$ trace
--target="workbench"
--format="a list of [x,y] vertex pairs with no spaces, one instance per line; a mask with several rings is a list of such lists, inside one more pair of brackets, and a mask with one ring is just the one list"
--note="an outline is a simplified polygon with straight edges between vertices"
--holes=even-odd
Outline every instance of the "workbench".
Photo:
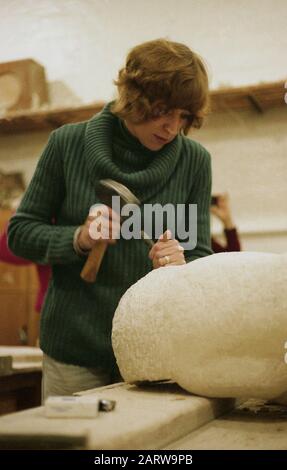
[[167,383],[152,385],[138,386],[121,383],[83,392],[80,395],[96,395],[101,398],[117,401],[115,409],[109,412],[100,412],[98,416],[92,419],[66,418],[48,418],[44,416],[44,408],[40,407],[7,415],[0,418],[0,449],[84,449],[88,450],[141,449],[287,449],[287,409],[282,407],[252,400],[245,403],[231,399],[213,399],[195,396],[183,390],[175,384]]
[[32,347],[0,346],[0,372],[0,415],[39,406],[41,402],[42,359],[42,351],[38,348]]

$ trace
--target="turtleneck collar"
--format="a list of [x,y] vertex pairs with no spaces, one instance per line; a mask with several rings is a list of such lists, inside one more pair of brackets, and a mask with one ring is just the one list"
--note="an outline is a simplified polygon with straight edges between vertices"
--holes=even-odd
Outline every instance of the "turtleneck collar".
[[137,153],[139,152],[143,157],[149,157],[149,162],[152,158],[156,157],[160,150],[156,151],[151,150],[144,146],[129,130],[126,125],[124,121],[120,119],[117,119],[117,123],[115,127],[115,133],[114,135],[115,139],[119,138],[123,142],[128,149]]
[[162,189],[172,174],[180,156],[182,141],[182,137],[178,136],[171,142],[158,151],[152,151],[142,145],[138,139],[132,135],[123,122],[109,110],[112,103],[108,103],[101,112],[88,121],[85,138],[85,143],[86,159],[91,178],[95,182],[100,179],[111,178],[125,185],[138,196],[141,201],[146,201]]

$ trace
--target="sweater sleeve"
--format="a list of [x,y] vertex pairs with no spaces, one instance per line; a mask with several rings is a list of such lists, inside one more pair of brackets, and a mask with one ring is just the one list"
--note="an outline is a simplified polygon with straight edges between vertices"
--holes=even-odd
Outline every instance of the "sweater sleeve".
[[52,219],[56,219],[65,195],[65,185],[62,166],[60,157],[57,153],[55,141],[56,137],[56,130],[51,135],[47,144],[41,156],[30,184],[15,215],[11,218],[8,229],[8,245],[12,252],[16,255],[30,260],[40,264],[66,264],[76,262],[80,259],[73,249],[73,237],[77,226],[62,226],[52,225]]
[[226,240],[226,245],[221,245],[213,236],[211,240],[212,244],[212,248],[215,253],[241,251],[241,247],[237,230],[235,227],[231,229],[224,229],[224,232]]
[[8,246],[7,232],[8,224],[4,229],[0,236],[0,261],[11,264],[18,265],[27,265],[32,264],[31,261],[22,258],[14,255],[11,251]]
[[226,249],[226,251],[230,252],[233,251],[241,251],[241,248],[238,233],[236,228],[235,227],[231,229],[226,229],[224,230],[227,242]]
[[212,249],[214,253],[219,253],[224,252],[226,251],[226,247],[222,245],[218,242],[218,240],[213,237],[211,239],[211,243]]
[[201,257],[207,256],[212,254],[210,228],[210,211],[211,189],[212,180],[211,171],[211,158],[209,153],[205,150],[202,163],[195,177],[194,182],[190,196],[190,200],[189,203],[197,205],[197,243],[194,249],[185,251],[185,257],[187,263]]

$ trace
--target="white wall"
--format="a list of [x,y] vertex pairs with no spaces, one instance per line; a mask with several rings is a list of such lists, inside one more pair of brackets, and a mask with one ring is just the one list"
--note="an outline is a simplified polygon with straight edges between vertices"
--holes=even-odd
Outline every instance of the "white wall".
[[[52,87],[54,104],[64,101],[68,104],[98,100],[109,100],[114,92],[112,82],[129,48],[145,40],[163,36],[175,40],[184,42],[199,52],[206,60],[209,66],[213,89],[223,84],[233,86],[285,79],[287,75],[286,59],[287,43],[286,26],[287,0],[83,0],[0,0],[0,62],[22,58],[32,57],[44,65]],[[260,116],[256,112],[242,113],[230,113],[211,117],[204,128],[194,134],[194,138],[202,142],[213,155],[214,191],[229,190],[236,222],[242,234],[244,249],[267,251],[287,251],[287,133],[287,105],[277,110],[271,110]],[[29,181],[40,153],[48,137],[47,132],[0,137],[0,170],[22,169]],[[63,97],[61,82],[72,92]],[[214,225],[215,232],[219,232],[219,225]]]
[[[237,113],[232,112],[219,114],[210,117],[202,130],[193,132],[193,137],[201,142],[211,153],[213,165],[213,192],[219,192],[229,191],[230,195],[233,215],[236,222],[244,239],[244,248],[250,250],[255,249],[257,240],[261,251],[287,251],[287,105],[281,108],[269,110],[262,115],[254,111]],[[222,227],[213,220],[213,232],[218,233]]]
[[217,88],[220,84],[238,85],[277,80],[286,77],[286,62],[287,40],[286,30],[287,0],[27,0],[0,0],[0,62],[29,57],[36,59],[46,67],[49,81],[63,81],[84,103],[99,99],[109,100],[113,94],[112,82],[124,60],[127,50],[140,42],[159,37],[165,37],[185,43],[199,52],[206,60],[209,65],[212,79],[212,87]]

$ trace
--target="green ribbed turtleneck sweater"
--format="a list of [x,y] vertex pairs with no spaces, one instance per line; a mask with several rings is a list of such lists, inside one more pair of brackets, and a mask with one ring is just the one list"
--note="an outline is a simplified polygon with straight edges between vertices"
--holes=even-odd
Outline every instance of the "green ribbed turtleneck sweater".
[[78,256],[73,250],[73,236],[76,228],[85,221],[91,205],[99,201],[94,190],[98,179],[111,178],[129,187],[142,202],[166,204],[189,203],[198,204],[197,245],[194,250],[185,253],[187,261],[211,254],[210,243],[209,212],[211,182],[210,155],[200,144],[182,136],[177,137],[159,151],[150,151],[142,145],[110,111],[110,104],[103,111],[87,122],[66,125],[53,132],[39,161],[34,175],[18,210],[9,225],[9,246],[15,254],[41,264],[52,264],[52,276],[41,316],[40,345],[44,352],[58,361],[88,367],[110,367],[115,364],[111,344],[112,318],[120,298],[129,287],[153,268],[147,254],[149,249],[142,240],[119,240],[107,250],[96,282],[92,284],[85,283],[79,276],[86,259]]

